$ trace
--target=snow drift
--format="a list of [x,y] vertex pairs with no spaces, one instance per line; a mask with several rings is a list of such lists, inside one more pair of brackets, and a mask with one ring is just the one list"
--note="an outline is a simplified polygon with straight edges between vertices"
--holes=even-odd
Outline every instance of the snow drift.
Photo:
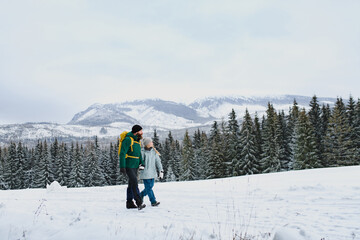
[[0,239],[25,239],[29,240],[50,239],[197,239],[231,239],[306,240],[333,240],[360,239],[360,166],[349,167],[307,170],[237,177],[222,179],[187,182],[156,183],[154,190],[157,198],[161,203],[159,207],[151,207],[147,198],[145,198],[146,208],[142,211],[125,209],[125,185],[108,187],[80,188],[63,188],[54,182],[48,189],[36,189],[0,191]]

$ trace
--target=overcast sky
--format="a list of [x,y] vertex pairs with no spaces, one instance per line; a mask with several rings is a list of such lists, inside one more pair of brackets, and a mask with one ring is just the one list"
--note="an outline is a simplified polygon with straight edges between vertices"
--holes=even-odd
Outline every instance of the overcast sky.
[[63,123],[70,121],[74,114],[95,103],[107,103],[146,98],[158,98],[188,103],[198,98],[217,95],[259,95],[292,94],[325,97],[347,97],[351,94],[356,98],[360,96],[360,0],[258,1],[253,0],[215,1],[208,0],[200,1],[91,1],[82,0],[54,1],[50,0],[36,1],[25,1],[1,0],[0,5],[0,123],[20,123],[32,121],[49,121]]

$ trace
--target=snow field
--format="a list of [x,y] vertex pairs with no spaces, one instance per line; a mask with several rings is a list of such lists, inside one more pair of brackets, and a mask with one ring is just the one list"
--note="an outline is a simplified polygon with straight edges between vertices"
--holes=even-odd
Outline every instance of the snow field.
[[[53,183],[46,189],[9,190],[0,192],[0,239],[26,239],[30,240],[53,239],[200,239],[223,239],[316,240],[335,240],[360,239],[360,166],[350,167],[307,170],[237,177],[221,179],[189,182],[156,183],[154,189],[157,200],[161,202],[160,207],[151,207],[148,198],[143,198],[147,207],[142,211],[125,209],[126,185],[106,187],[84,188],[66,188]],[[143,184],[138,187],[143,190]]]

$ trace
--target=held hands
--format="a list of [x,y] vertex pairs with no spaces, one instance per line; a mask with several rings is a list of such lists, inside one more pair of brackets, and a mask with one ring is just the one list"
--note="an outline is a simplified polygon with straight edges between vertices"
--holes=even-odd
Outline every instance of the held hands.
[[144,166],[140,164],[139,166],[139,170],[144,170]]
[[164,175],[164,174],[162,170],[159,174],[159,178],[162,179],[163,179]]

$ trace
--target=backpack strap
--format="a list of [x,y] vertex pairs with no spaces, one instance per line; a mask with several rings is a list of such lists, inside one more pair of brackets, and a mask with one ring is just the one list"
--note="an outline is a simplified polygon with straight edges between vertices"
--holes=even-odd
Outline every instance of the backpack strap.
[[131,150],[133,153],[133,145],[135,141],[134,140],[132,137],[128,137],[131,139],[131,143],[130,148],[131,146]]

